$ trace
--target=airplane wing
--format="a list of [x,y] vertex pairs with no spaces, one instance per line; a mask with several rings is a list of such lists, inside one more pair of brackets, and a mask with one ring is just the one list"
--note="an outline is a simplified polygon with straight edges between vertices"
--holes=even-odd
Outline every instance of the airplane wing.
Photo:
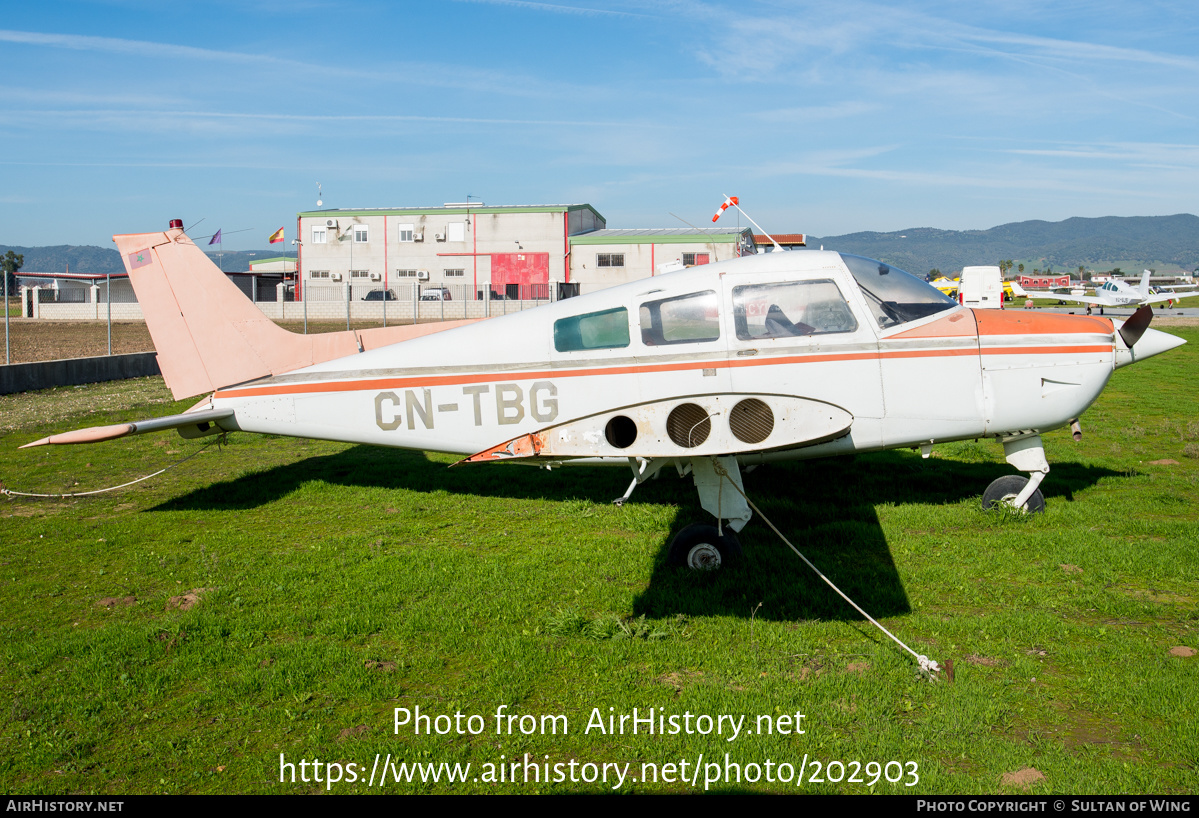
[[235,415],[232,409],[210,409],[141,421],[86,428],[46,437],[19,447],[24,448],[48,445],[91,443],[115,439],[126,436],[177,428],[184,438],[195,438],[224,431],[217,422]]
[[1188,297],[1199,295],[1199,291],[1182,293],[1178,292],[1162,293],[1144,300],[1140,303],[1147,304],[1162,303],[1170,301],[1176,301]]
[[1073,295],[1055,294],[1059,300],[1088,304],[1107,307],[1112,306],[1116,306],[1105,300],[1097,297],[1093,297]]

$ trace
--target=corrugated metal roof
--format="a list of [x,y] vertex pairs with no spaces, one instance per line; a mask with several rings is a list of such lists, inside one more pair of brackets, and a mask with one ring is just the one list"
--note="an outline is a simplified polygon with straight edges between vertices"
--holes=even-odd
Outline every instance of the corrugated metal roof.
[[627,237],[673,236],[684,236],[700,238],[707,236],[735,236],[745,232],[746,228],[639,228],[635,229],[603,229],[581,234],[590,237],[610,237],[614,238]]

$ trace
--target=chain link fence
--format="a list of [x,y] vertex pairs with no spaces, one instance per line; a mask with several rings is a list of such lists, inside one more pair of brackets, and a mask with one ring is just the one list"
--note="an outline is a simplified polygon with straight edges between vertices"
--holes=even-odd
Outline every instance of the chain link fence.
[[[431,284],[421,281],[389,282],[385,288],[381,281],[310,281],[297,295],[295,282],[265,275],[233,275],[229,278],[265,315],[291,331],[315,333],[419,323],[484,318],[524,311],[577,293],[577,286],[556,284],[510,285]],[[112,280],[111,297],[105,280],[64,286],[21,286],[19,297],[10,298],[10,312],[15,329],[6,345],[5,356],[12,363],[152,351],[154,347],[135,296],[127,280]]]

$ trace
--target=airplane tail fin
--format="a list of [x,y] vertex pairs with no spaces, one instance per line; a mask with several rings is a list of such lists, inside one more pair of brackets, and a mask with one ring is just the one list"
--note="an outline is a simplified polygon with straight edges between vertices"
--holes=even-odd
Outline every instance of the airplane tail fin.
[[252,303],[185,234],[180,226],[162,232],[114,236],[155,346],[161,371],[176,400],[201,394],[226,386],[285,372],[471,322],[461,321],[366,330],[300,335],[279,327]]
[[1142,278],[1139,287],[1139,293],[1143,301],[1151,296],[1150,286],[1151,270],[1144,270]]

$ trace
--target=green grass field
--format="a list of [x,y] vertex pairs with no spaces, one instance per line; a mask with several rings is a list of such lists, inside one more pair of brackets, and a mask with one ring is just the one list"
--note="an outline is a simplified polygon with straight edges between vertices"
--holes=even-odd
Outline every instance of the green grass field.
[[[928,461],[909,451],[765,467],[746,476],[747,493],[808,557],[916,651],[954,664],[954,680],[923,681],[909,658],[833,595],[757,518],[742,532],[745,560],[713,575],[667,568],[664,550],[673,530],[704,517],[689,481],[668,476],[641,486],[623,508],[610,505],[629,481],[627,469],[538,470],[507,464],[446,469],[453,457],[241,434],[157,478],[111,494],[72,499],[3,498],[0,520],[0,686],[0,788],[9,793],[364,793],[377,755],[388,775],[382,793],[683,792],[996,793],[1025,791],[1004,777],[1021,771],[1032,793],[1195,793],[1199,785],[1199,655],[1199,608],[1199,330],[1169,328],[1190,344],[1118,373],[1084,418],[1081,444],[1063,430],[1045,436],[1052,469],[1043,486],[1049,510],[1036,518],[980,511],[978,497],[991,479],[1010,472],[997,442],[942,444]],[[170,433],[77,447],[15,448],[48,433],[182,411],[157,379],[0,397],[0,478],[10,490],[53,493],[108,487],[150,473],[201,448]],[[632,713],[663,715],[667,734],[599,731],[594,718]],[[414,712],[444,719],[394,728],[396,708]],[[448,782],[441,763],[471,765],[465,781]],[[297,779],[280,783],[281,753]],[[200,601],[184,611],[177,598],[190,592]],[[527,754],[533,767],[501,767]]]

